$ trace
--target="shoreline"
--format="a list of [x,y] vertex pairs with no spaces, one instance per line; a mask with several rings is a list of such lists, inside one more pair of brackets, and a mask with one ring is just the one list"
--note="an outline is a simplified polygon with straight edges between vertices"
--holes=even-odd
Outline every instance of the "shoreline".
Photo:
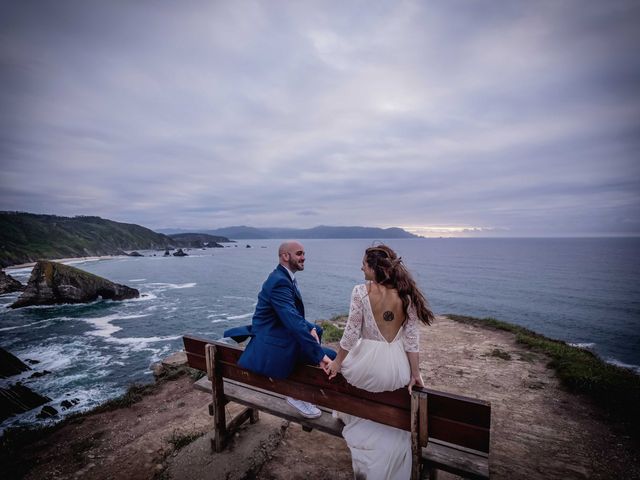
[[[96,261],[110,259],[125,258],[125,255],[104,255],[100,256],[72,257],[61,258],[59,259],[41,259],[43,260],[66,264],[77,262]],[[38,261],[31,262],[25,263],[8,266],[3,268],[5,272],[9,270],[16,269],[22,269],[35,266]]]

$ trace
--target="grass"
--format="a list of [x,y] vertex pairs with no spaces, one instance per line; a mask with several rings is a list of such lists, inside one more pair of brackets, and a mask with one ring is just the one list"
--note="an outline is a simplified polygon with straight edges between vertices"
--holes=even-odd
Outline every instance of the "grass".
[[507,331],[515,334],[517,343],[525,346],[534,352],[543,353],[549,357],[548,367],[554,369],[562,385],[570,391],[587,396],[603,409],[608,415],[625,425],[636,440],[640,439],[640,376],[630,370],[606,363],[593,353],[587,350],[569,345],[565,342],[548,338],[528,329],[491,318],[481,319],[459,315],[447,314],[447,317],[458,322]]
[[332,323],[343,316],[338,316],[333,318],[330,320],[321,322],[320,325],[323,329],[323,334],[322,341],[325,343],[339,342],[342,337],[344,329],[341,328]]

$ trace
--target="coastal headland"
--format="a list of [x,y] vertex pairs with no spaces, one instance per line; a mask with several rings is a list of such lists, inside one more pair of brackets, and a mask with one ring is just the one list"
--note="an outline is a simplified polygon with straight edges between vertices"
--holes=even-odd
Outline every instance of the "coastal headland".
[[[10,478],[45,479],[78,477],[94,479],[121,478],[179,478],[350,479],[352,475],[349,451],[343,440],[317,432],[305,433],[297,426],[262,413],[259,424],[246,426],[236,438],[229,452],[211,454],[208,433],[213,425],[206,409],[211,396],[193,388],[194,377],[169,365],[157,384],[131,389],[128,395],[92,412],[69,419],[49,430],[29,433],[9,432],[2,440],[0,458],[11,473]],[[490,401],[492,405],[491,475],[492,479],[581,479],[640,478],[640,458],[637,438],[630,435],[628,426],[583,394],[571,393],[561,381],[555,369],[548,367],[553,358],[526,343],[515,333],[480,320],[440,316],[432,326],[421,328],[421,368],[426,384],[431,388],[475,397]],[[440,479],[457,477],[441,474]]]

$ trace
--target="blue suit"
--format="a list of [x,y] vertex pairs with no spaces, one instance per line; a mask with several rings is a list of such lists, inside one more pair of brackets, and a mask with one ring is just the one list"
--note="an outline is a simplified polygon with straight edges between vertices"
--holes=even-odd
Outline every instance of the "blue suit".
[[287,270],[279,264],[265,281],[259,294],[256,308],[251,325],[228,329],[224,333],[224,337],[231,337],[240,342],[251,336],[250,341],[237,363],[248,370],[274,378],[285,378],[291,373],[297,362],[301,362],[318,365],[325,354],[334,359],[336,354],[333,350],[322,348],[309,332],[314,327],[321,339],[322,328],[304,320],[304,305],[299,291],[294,284]]

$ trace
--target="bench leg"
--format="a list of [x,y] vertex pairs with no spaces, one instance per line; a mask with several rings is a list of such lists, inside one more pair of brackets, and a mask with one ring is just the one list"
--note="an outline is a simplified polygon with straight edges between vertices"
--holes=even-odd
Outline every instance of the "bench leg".
[[216,366],[216,347],[212,345],[206,345],[205,349],[208,378],[212,381],[212,412],[214,416],[214,435],[212,439],[212,447],[215,452],[219,452],[223,450],[226,442],[227,436],[224,388],[222,376]]
[[251,409],[250,410],[251,414],[250,421],[251,424],[254,424],[259,421],[259,410],[254,408],[253,408]]

